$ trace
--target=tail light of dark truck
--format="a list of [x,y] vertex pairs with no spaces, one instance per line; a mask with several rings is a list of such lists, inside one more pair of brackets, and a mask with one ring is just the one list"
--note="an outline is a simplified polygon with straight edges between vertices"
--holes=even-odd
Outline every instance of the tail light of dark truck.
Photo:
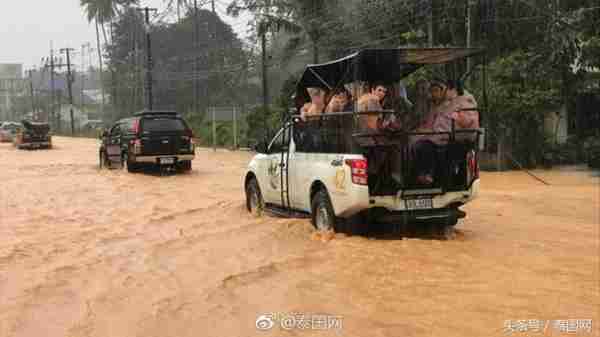
[[467,153],[467,159],[466,157],[467,165],[467,182],[469,183],[473,181],[474,180],[479,178],[479,165],[477,155],[475,151],[472,150]]
[[189,128],[186,128],[182,137],[183,140],[187,142],[188,142],[188,148],[189,152],[194,152],[194,145],[195,147],[194,141],[194,137],[193,130]]

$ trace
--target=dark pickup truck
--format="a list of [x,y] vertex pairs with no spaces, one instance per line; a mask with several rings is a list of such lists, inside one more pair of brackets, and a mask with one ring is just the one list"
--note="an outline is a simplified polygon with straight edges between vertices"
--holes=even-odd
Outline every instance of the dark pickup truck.
[[50,126],[46,123],[41,123],[24,120],[22,122],[22,127],[17,130],[13,143],[18,149],[33,149],[44,148],[48,149],[52,147],[52,139],[50,133]]
[[116,163],[127,168],[128,172],[137,172],[145,166],[169,166],[181,171],[189,171],[192,167],[192,161],[195,156],[195,151],[192,131],[182,117],[174,111],[142,111],[131,117],[119,120],[108,130],[102,133],[102,142],[99,152],[99,159],[100,167],[111,167]]

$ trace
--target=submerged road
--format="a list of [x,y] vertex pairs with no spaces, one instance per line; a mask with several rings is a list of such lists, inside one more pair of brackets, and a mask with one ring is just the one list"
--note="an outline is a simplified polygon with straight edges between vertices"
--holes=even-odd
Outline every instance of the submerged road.
[[[129,174],[122,170],[97,169],[97,140],[55,137],[55,149],[47,151],[17,151],[9,144],[0,143],[0,337],[93,337],[158,337],[349,336],[366,337],[389,336],[600,336],[600,180],[590,172],[576,168],[535,172],[552,185],[546,187],[522,172],[482,173],[482,197],[465,207],[469,216],[456,227],[456,239],[443,242],[434,238],[389,236],[374,238],[340,235],[326,240],[315,233],[307,219],[253,218],[245,212],[242,175],[251,153],[198,150],[192,173],[179,175]],[[266,329],[261,331],[255,326],[260,315]]]

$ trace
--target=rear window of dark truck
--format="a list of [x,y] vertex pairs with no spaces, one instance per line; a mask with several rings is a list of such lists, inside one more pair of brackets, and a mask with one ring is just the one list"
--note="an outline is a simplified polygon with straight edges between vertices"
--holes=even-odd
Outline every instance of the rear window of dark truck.
[[186,127],[185,123],[181,119],[163,118],[156,119],[142,119],[142,128],[143,132],[155,132],[178,131],[185,131]]

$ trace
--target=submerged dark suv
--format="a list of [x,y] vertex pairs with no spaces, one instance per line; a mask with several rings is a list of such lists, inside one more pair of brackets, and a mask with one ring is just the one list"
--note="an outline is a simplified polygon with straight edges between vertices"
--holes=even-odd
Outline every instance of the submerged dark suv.
[[22,127],[18,127],[12,143],[19,149],[35,149],[44,148],[48,149],[52,148],[52,137],[50,133],[50,127],[48,123],[34,122],[26,120],[22,120]]
[[99,152],[100,167],[111,167],[116,163],[127,168],[130,173],[140,170],[143,166],[156,165],[173,167],[180,171],[187,171],[191,170],[195,152],[192,131],[180,115],[171,111],[142,111],[129,118],[125,118],[118,121],[108,130],[102,133],[102,142]]

